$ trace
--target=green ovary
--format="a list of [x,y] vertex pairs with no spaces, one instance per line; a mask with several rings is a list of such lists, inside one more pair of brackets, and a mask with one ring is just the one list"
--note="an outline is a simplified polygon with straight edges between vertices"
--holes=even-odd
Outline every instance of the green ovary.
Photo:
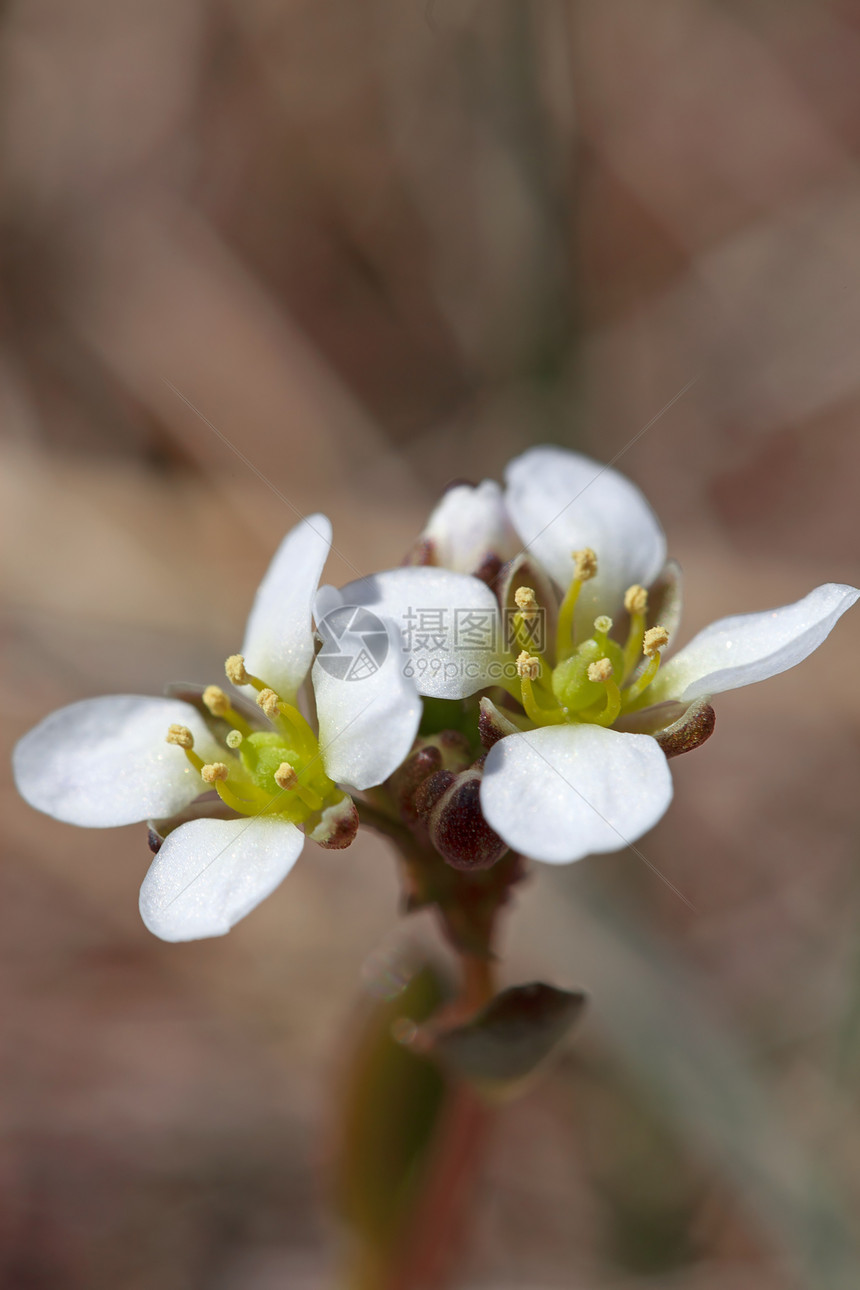
[[574,654],[557,665],[553,670],[551,680],[552,691],[559,704],[572,713],[579,713],[601,703],[605,697],[605,688],[603,684],[588,679],[588,667],[604,657],[610,660],[616,682],[620,684],[623,674],[623,651],[617,643],[608,638],[602,647],[593,637],[579,645]]
[[[278,732],[254,732],[244,739],[239,749],[239,757],[243,768],[257,792],[275,799],[269,810],[296,823],[302,822],[325,805],[336,791],[336,786],[325,773],[318,748],[311,760],[301,753]],[[298,776],[295,786],[285,789],[279,786],[275,778],[276,773],[285,762],[292,767]]]

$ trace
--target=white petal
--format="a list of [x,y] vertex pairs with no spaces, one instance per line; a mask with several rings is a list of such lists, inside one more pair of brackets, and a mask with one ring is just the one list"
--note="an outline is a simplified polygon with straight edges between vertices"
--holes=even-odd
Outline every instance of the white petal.
[[177,699],[123,695],[83,700],[52,713],[18,742],[13,755],[14,776],[19,792],[31,805],[64,822],[86,827],[109,827],[170,816],[185,808],[205,787],[180,748],[165,742],[169,725],[183,724],[192,730],[196,749],[205,760],[218,760],[221,751],[195,708]]
[[659,574],[666,557],[665,538],[657,518],[639,489],[620,473],[576,453],[546,445],[528,451],[508,464],[506,501],[511,518],[526,549],[534,554],[564,591],[573,576],[572,551],[591,546],[598,556],[598,576],[584,587],[580,597],[581,615],[590,630],[590,621],[597,613],[614,614],[620,610],[625,589],[636,582],[647,587]]
[[487,821],[514,850],[549,863],[567,863],[591,854],[619,850],[638,839],[662,817],[672,798],[672,782],[666,758],[653,738],[585,724],[577,726],[556,726],[508,736],[493,746],[486,760],[480,801]]
[[860,598],[860,590],[841,584],[824,584],[796,603],[774,610],[725,618],[708,626],[663,667],[648,692],[649,703],[671,698],[686,700],[735,688],[769,678],[801,662],[824,641],[842,614]]
[[291,870],[302,849],[305,835],[293,824],[273,817],[251,817],[228,821],[207,819],[195,820],[176,829],[166,839],[152,863],[140,890],[140,912],[145,925],[157,936],[166,941],[184,941],[222,935],[268,896]]
[[381,619],[391,620],[398,626],[408,658],[406,675],[413,677],[419,693],[433,697],[453,699],[465,697],[493,683],[492,675],[501,641],[501,622],[496,597],[485,583],[466,575],[430,567],[406,567],[368,576],[347,585],[338,593],[328,587],[321,588],[316,607],[317,624],[334,605],[367,607]]
[[508,516],[500,486],[495,481],[485,480],[476,487],[466,484],[454,486],[446,492],[432,513],[422,535],[433,542],[435,561],[440,567],[464,573],[476,573],[488,556],[495,555],[503,562],[513,558],[521,546]]
[[248,621],[242,650],[249,671],[258,676],[285,698],[293,699],[306,676],[313,660],[313,644],[311,610],[322,570],[331,547],[332,531],[330,521],[323,514],[315,514],[303,520],[286,535],[274,557],[259,587]]
[[362,639],[361,627],[376,616],[363,608],[349,607],[339,612],[356,626],[351,632],[348,626],[340,639],[343,652],[340,656],[328,654],[325,643],[312,671],[317,707],[320,743],[326,772],[332,780],[361,790],[380,784],[398,767],[410,751],[420,723],[422,704],[414,683],[403,674],[406,660],[395,623],[385,622],[384,650],[375,630]]

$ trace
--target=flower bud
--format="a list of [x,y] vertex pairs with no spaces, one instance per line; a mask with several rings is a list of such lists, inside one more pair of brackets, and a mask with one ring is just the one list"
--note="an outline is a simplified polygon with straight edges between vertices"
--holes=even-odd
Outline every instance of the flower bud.
[[483,816],[479,795],[483,767],[476,765],[452,777],[450,781],[434,799],[426,821],[429,838],[440,855],[454,868],[466,871],[491,868],[505,853],[508,846],[489,825]]
[[470,764],[471,756],[467,739],[459,731],[447,730],[435,735],[417,740],[412,752],[387,783],[404,823],[414,826],[430,808],[429,800],[424,793],[418,801],[417,796],[423,784],[439,772],[460,771]]

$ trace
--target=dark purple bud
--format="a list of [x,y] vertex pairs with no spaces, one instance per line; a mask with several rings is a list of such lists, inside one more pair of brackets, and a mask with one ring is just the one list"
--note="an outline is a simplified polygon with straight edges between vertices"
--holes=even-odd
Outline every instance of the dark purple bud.
[[439,771],[458,771],[466,767],[471,760],[468,741],[459,731],[447,730],[425,739],[419,739],[413,751],[388,782],[388,788],[404,821],[411,826],[415,824],[429,808],[423,801],[419,804],[417,795],[422,785]]
[[454,868],[466,871],[491,868],[509,849],[502,839],[490,827],[483,815],[480,804],[480,786],[483,768],[477,765],[456,776],[443,792],[438,796],[426,822],[430,839],[439,854]]
[[428,815],[449,787],[458,779],[454,772],[447,770],[439,770],[430,776],[421,783],[413,796],[413,804],[416,815],[420,818]]
[[503,561],[498,555],[492,552],[488,552],[474,571],[473,576],[482,581],[492,588],[503,566]]

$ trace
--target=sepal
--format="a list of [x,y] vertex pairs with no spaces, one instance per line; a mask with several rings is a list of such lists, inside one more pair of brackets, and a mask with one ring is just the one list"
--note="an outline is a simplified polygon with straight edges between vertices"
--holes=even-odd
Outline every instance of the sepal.
[[484,696],[481,700],[478,726],[481,743],[486,752],[493,747],[501,738],[520,732],[520,727],[513,722],[508,714],[494,704],[488,697]]
[[618,725],[618,729],[626,732],[652,735],[668,759],[693,750],[708,740],[715,729],[716,714],[707,696],[686,704],[678,701],[666,701],[627,715]]
[[308,836],[319,845],[328,849],[345,849],[355,840],[360,824],[359,815],[355,804],[349,795],[343,794],[339,800],[322,811],[318,823],[311,829],[306,830]]

